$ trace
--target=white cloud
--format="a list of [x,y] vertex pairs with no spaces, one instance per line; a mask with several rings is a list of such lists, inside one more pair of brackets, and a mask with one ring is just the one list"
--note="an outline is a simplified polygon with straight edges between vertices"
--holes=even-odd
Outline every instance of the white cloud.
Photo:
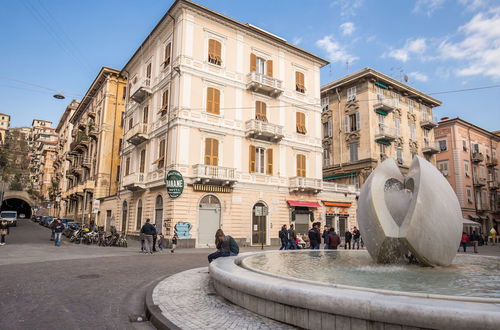
[[302,37],[294,37],[292,40],[292,44],[297,45],[299,45],[303,41]]
[[338,42],[334,40],[332,35],[328,35],[321,39],[316,41],[316,46],[326,51],[328,55],[328,59],[333,62],[347,62],[352,63],[360,58],[350,54],[349,54],[345,47]]
[[342,24],[338,27],[340,28],[343,35],[351,35],[355,30],[355,28],[354,23],[350,22],[347,22]]
[[356,14],[357,9],[359,9],[363,4],[364,0],[336,0],[336,1],[331,2],[330,7],[341,10],[340,11],[340,15],[343,17],[348,17],[355,16]]
[[500,6],[485,12],[478,13],[467,23],[459,28],[461,40],[455,42],[448,40],[444,41],[440,44],[438,49],[441,59],[450,60],[457,60],[464,64],[454,71],[459,76],[466,76],[483,75],[491,77],[495,79],[500,79]]
[[422,73],[418,72],[411,72],[407,75],[412,78],[418,81],[423,82],[427,82],[428,80],[428,76]]
[[412,55],[422,55],[425,51],[427,47],[426,38],[418,38],[411,40],[407,40],[404,47],[397,49],[391,49],[386,56],[391,57],[402,62],[406,62],[410,59]]
[[442,7],[446,0],[417,0],[417,1],[413,9],[414,14],[415,13],[424,13],[428,16],[432,16],[433,13]]
[[483,8],[487,6],[487,1],[483,0],[459,0],[460,3],[464,6],[465,6],[468,11],[475,11],[479,9]]

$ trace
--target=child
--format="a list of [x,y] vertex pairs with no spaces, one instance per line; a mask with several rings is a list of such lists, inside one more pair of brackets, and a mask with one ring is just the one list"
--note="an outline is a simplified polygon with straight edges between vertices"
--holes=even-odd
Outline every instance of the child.
[[165,238],[164,240],[164,236],[161,232],[159,233],[158,246],[159,250],[162,251],[164,246]]
[[178,237],[176,233],[175,233],[172,239],[172,246],[171,253],[175,253],[174,252],[176,248],[177,242]]

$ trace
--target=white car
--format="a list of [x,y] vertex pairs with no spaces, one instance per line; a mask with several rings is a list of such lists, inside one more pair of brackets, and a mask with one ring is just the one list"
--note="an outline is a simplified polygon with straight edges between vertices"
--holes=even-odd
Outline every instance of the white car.
[[15,211],[1,211],[0,214],[0,218],[1,220],[5,220],[10,222],[10,226],[17,226],[17,212]]

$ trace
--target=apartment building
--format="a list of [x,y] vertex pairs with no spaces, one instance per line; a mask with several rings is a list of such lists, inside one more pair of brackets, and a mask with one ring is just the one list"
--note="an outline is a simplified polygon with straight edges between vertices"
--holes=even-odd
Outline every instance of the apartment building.
[[72,100],[63,113],[55,130],[58,137],[57,151],[57,155],[53,165],[55,173],[54,176],[54,181],[56,189],[51,201],[53,206],[51,215],[56,217],[67,218],[66,209],[68,202],[68,197],[62,195],[68,190],[69,181],[66,177],[66,174],[69,169],[70,164],[69,161],[73,158],[70,154],[70,147],[72,140],[73,125],[70,120],[81,101],[76,100]]
[[433,115],[433,108],[442,104],[440,101],[388,76],[369,68],[365,68],[336,80],[321,87],[322,120],[323,128],[322,140],[323,146],[323,179],[332,182],[362,185],[376,166],[388,157],[396,160],[403,173],[406,173],[414,156],[419,155],[434,163],[435,159],[434,155],[440,151],[434,140],[434,128],[438,125]]
[[103,225],[99,221],[99,209],[100,199],[111,195],[115,195],[118,187],[119,171],[120,162],[119,157],[120,140],[122,136],[122,118],[125,101],[125,95],[126,83],[123,77],[119,76],[119,71],[108,67],[103,67],[74,111],[68,121],[67,132],[71,131],[70,141],[66,154],[67,168],[65,172],[66,188],[61,195],[65,206],[64,216],[88,224],[93,221],[98,225]]
[[498,225],[500,221],[500,197],[498,192],[499,182],[499,168],[498,164],[500,136],[459,118],[444,118],[440,121],[435,136],[441,152],[437,155],[437,166],[453,187],[461,206],[464,217],[481,223],[483,233],[489,232],[490,228],[495,227],[498,231]]
[[10,127],[10,115],[2,113],[0,113],[0,145],[2,145],[5,143],[7,134]]
[[320,68],[328,62],[289,43],[284,39],[249,24],[241,23],[190,1],[178,0],[170,8],[122,70],[128,81],[128,92],[124,123],[120,191],[116,199],[116,210],[100,208],[115,220],[115,226],[130,235],[137,235],[146,218],[150,218],[168,237],[177,229],[183,243],[198,247],[214,245],[214,233],[220,227],[243,244],[266,245],[278,242],[278,232],[282,224],[295,223],[298,232],[305,232],[313,219],[346,228],[355,224],[355,187],[322,182],[322,165],[320,87]]

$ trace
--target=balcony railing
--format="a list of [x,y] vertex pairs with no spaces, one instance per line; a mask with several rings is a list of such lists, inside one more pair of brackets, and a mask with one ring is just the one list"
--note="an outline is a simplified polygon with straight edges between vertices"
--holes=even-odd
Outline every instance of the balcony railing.
[[379,141],[392,142],[396,137],[394,130],[393,130],[389,127],[383,124],[379,124],[378,126],[378,130],[375,135],[375,140]]
[[328,182],[324,181],[323,184],[323,190],[326,191],[332,192],[351,193],[356,193],[359,189],[354,185],[337,183],[335,182]]
[[151,80],[150,78],[146,78],[141,81],[133,86],[132,89],[131,93],[131,97],[135,102],[140,103],[148,96],[151,94]]
[[374,105],[374,110],[377,111],[377,110],[382,111],[386,113],[389,113],[395,110],[396,108],[392,99],[380,97],[378,95],[378,99],[377,101]]
[[278,125],[254,119],[246,121],[246,136],[250,138],[254,138],[276,142],[280,141],[284,137],[283,130],[283,126]]
[[496,158],[489,158],[491,159],[487,159],[486,164],[489,167],[493,167],[498,165],[498,159]]
[[147,140],[148,140],[148,125],[144,123],[138,123],[125,133],[125,140],[130,143],[134,145],[138,145],[142,143]]
[[473,184],[476,186],[482,186],[486,185],[487,181],[486,178],[476,177],[477,176],[473,177]]
[[92,167],[91,166],[91,161],[90,157],[83,157],[81,161],[81,166],[88,168]]
[[488,182],[488,186],[490,190],[494,190],[498,189],[499,185],[498,181],[494,180],[496,181],[490,181]]
[[282,81],[275,78],[271,77],[255,72],[252,72],[247,75],[247,88],[253,91],[263,93],[275,97],[279,96],[283,91]]
[[471,158],[472,162],[480,162],[484,161],[484,155],[482,153],[478,152],[473,152]]
[[216,183],[224,185],[231,185],[236,181],[235,168],[230,168],[210,165],[198,164],[193,166],[193,173],[196,182],[209,183]]
[[423,114],[423,116],[420,122],[420,126],[423,128],[430,129],[434,128],[438,125],[437,122],[436,118],[433,118],[433,116],[429,114]]
[[143,173],[133,173],[123,177],[122,182],[122,184],[124,188],[132,191],[141,190],[145,189],[145,174]]
[[301,177],[293,177],[289,179],[289,187],[290,191],[297,191],[304,192],[319,193],[323,188],[323,181],[320,179]]
[[434,154],[439,153],[440,150],[439,145],[437,142],[428,140],[424,138],[424,144],[422,147],[422,152],[425,154]]

